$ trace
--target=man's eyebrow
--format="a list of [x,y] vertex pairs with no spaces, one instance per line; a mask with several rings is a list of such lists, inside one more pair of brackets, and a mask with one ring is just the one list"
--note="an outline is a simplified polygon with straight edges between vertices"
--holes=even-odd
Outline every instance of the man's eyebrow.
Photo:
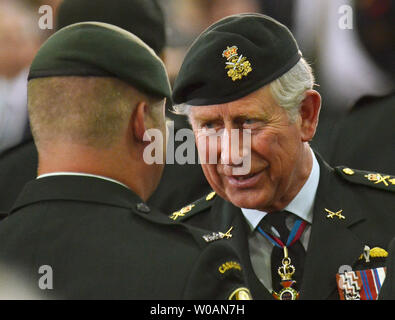
[[257,119],[266,120],[268,119],[268,115],[266,113],[262,112],[255,112],[251,113],[247,112],[243,112],[234,117],[234,119],[238,119],[253,118]]
[[215,121],[220,119],[221,117],[218,115],[201,114],[199,115],[194,115],[191,117],[195,120],[200,121]]
[[[269,117],[267,113],[261,110],[252,112],[248,112],[248,110],[246,110],[238,113],[233,116],[230,117],[233,119],[239,119],[252,118],[259,119],[264,121],[269,119]],[[222,114],[218,114],[218,113],[214,114],[209,112],[203,112],[205,113],[201,113],[192,115],[192,118],[197,121],[214,121],[223,120]]]

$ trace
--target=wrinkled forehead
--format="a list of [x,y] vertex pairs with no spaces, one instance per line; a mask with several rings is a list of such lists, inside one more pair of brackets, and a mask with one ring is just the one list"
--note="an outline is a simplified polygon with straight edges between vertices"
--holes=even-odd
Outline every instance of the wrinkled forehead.
[[266,118],[272,113],[277,111],[278,105],[273,98],[268,87],[264,87],[251,94],[240,99],[227,103],[202,106],[191,106],[189,115],[192,121],[200,121],[218,119],[249,118],[253,117]]

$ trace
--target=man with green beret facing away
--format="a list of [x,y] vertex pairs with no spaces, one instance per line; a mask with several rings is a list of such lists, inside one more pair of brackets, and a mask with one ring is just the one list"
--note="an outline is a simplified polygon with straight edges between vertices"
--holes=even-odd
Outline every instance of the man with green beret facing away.
[[[343,167],[332,168],[308,145],[315,135],[321,104],[321,96],[313,89],[314,79],[311,68],[304,59],[293,36],[286,27],[270,17],[259,14],[241,14],[224,18],[207,28],[193,43],[187,53],[174,85],[173,98],[175,110],[188,116],[194,131],[204,174],[214,190],[205,197],[170,215],[171,220],[221,231],[231,230],[233,238],[227,239],[242,257],[253,299],[351,299],[377,298],[377,291],[385,277],[384,267],[389,242],[395,235],[394,195],[395,176],[374,172],[369,172]],[[355,275],[368,274],[369,281],[361,282],[355,278],[345,278],[345,271],[356,270]]]
[[[55,31],[72,24],[80,22],[86,22],[93,21],[107,23],[117,26],[136,35],[155,51],[158,56],[162,56],[166,40],[164,15],[156,0],[116,0],[112,1],[102,0],[93,1],[89,0],[63,0],[57,9]],[[28,140],[0,155],[0,190],[8,190],[0,195],[0,211],[9,211],[23,187],[27,182],[36,178],[37,172],[38,157],[36,148],[30,132]]]
[[[98,0],[94,1],[88,0],[63,0],[59,7],[56,18],[56,30],[78,22],[96,21],[112,24],[135,34],[153,49],[159,57],[163,60],[166,42],[166,25],[163,11],[157,0]],[[147,203],[160,209],[164,212],[172,211],[186,202],[194,200],[204,195],[210,188],[204,177],[201,167],[191,164],[180,165],[176,163],[166,165],[159,186],[148,200]],[[5,213],[0,215],[0,220],[5,216],[12,206],[23,187],[29,181],[35,179],[37,172],[38,154],[30,133],[29,139],[0,156],[0,190],[8,190],[0,194],[0,211]],[[174,122],[175,131],[184,127],[187,123],[184,118],[173,114],[169,111],[167,115],[171,117]],[[171,102],[167,101],[166,112],[171,106]],[[184,189],[182,195],[178,194],[178,189]],[[175,141],[176,145],[181,143]]]
[[154,51],[135,35],[109,24],[92,22],[74,24],[58,31],[41,47],[30,68],[28,87],[28,104],[33,135],[39,154],[38,178],[26,185],[8,217],[0,224],[0,263],[26,280],[27,288],[44,298],[75,299],[225,299],[250,298],[249,290],[244,286],[243,269],[237,255],[225,240],[208,243],[204,238],[209,232],[192,226],[174,225],[165,215],[154,210],[145,203],[159,182],[164,164],[149,164],[145,161],[144,150],[155,132],[164,137],[161,144],[164,151],[166,142],[166,130],[164,116],[165,99],[171,95],[168,78],[163,64]]

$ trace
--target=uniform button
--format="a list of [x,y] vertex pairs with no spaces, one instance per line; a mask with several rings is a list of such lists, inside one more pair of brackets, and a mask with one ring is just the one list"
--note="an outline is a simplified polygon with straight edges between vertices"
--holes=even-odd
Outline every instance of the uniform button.
[[217,192],[213,192],[209,193],[206,197],[206,201],[210,201],[211,200],[215,197],[216,193]]
[[353,175],[355,173],[352,169],[348,168],[344,168],[343,171],[345,174],[349,175]]
[[150,208],[144,203],[138,203],[136,206],[137,210],[143,213],[148,213],[150,212]]

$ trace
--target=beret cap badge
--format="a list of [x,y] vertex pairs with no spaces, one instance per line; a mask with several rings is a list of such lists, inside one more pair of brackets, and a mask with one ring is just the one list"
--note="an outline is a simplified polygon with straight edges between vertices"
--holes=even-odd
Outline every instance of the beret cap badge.
[[234,81],[241,79],[243,76],[247,76],[252,70],[251,63],[247,59],[247,58],[242,55],[239,56],[237,52],[239,47],[235,46],[229,47],[223,51],[222,56],[227,59],[225,69],[228,69],[227,75]]

